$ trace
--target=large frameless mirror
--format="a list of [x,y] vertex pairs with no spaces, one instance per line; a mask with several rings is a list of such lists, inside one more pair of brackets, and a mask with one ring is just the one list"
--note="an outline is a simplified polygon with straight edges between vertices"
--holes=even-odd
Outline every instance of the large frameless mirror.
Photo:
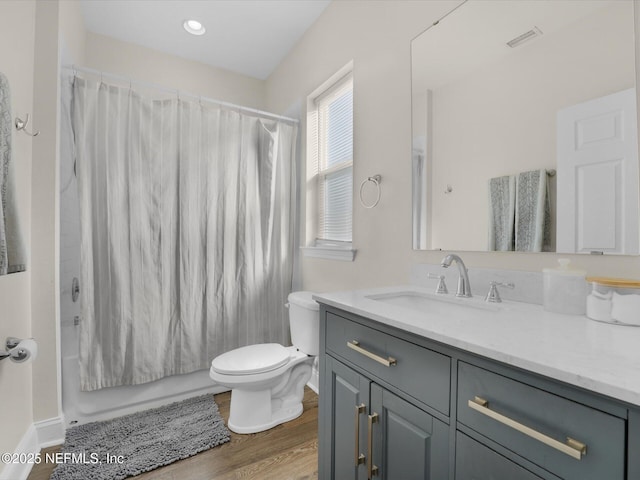
[[469,0],[412,40],[412,102],[413,248],[476,251],[552,251],[572,253],[638,254],[638,159],[635,78],[634,1],[521,0],[517,1]]

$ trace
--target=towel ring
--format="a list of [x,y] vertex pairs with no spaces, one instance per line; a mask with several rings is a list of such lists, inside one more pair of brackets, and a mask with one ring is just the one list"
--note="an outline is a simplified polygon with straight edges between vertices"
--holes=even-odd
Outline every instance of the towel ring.
[[[360,202],[362,206],[368,209],[374,208],[379,202],[381,198],[381,191],[380,187],[381,179],[381,175],[377,174],[378,175],[371,176],[367,178],[361,183],[359,193]],[[363,197],[363,189],[366,183],[371,182],[376,186],[377,190],[377,195],[376,199],[374,203],[370,205],[365,204]]]

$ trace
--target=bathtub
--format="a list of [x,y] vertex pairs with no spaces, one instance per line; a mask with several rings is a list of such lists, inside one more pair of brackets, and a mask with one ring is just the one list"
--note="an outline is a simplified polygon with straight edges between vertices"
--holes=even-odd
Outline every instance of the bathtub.
[[[209,376],[209,369],[202,370],[187,374],[170,376],[156,381],[138,385],[112,387],[86,392],[80,390],[79,381],[78,355],[69,355],[62,358],[62,403],[65,427],[103,420],[157,407],[203,394],[216,394],[229,390],[215,384]],[[319,385],[318,358],[316,358],[312,370],[312,375],[307,385],[318,395]]]
[[62,342],[70,347],[62,350],[72,354],[62,357],[62,403],[65,427],[102,420],[156,407],[206,393],[216,394],[226,390],[222,387],[214,384],[209,375],[208,369],[186,374],[171,376],[156,381],[138,385],[113,387],[87,392],[81,391],[79,385],[79,369],[77,351],[77,325],[62,324]]

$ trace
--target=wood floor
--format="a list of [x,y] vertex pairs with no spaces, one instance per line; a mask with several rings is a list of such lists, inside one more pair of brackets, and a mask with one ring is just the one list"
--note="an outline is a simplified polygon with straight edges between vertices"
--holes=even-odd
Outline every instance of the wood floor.
[[[304,412],[301,417],[264,432],[250,435],[231,434],[231,441],[225,444],[172,464],[131,478],[138,480],[228,480],[236,479],[277,480],[298,480],[317,479],[317,394],[305,387]],[[55,465],[43,463],[34,466],[27,480],[48,480]],[[224,420],[228,420],[230,392],[214,396]],[[42,453],[60,451],[60,446],[44,449]]]

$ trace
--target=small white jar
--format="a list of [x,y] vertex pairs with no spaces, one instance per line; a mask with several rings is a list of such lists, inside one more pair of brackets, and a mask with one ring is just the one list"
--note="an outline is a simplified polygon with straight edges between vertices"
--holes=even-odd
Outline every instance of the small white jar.
[[596,277],[588,277],[587,281],[591,286],[591,292],[587,297],[587,308],[586,313],[589,318],[603,322],[624,325],[640,326],[640,281],[614,278]]

